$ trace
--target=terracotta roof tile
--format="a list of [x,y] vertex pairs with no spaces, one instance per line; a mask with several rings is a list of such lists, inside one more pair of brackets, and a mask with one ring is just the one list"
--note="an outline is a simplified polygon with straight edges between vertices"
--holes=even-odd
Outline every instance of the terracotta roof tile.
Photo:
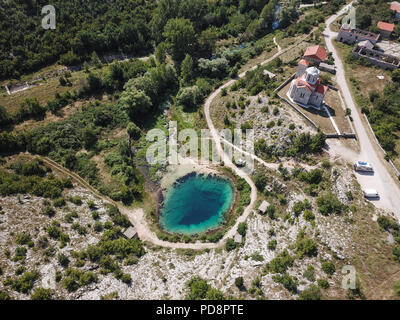
[[319,83],[316,89],[316,93],[317,92],[320,94],[325,95],[328,89],[328,87],[324,85],[320,84]]
[[395,25],[393,24],[380,21],[379,21],[377,25],[379,29],[386,31],[391,32],[394,30]]
[[322,61],[326,60],[327,54],[326,50],[322,47],[318,45],[314,45],[316,46],[311,46],[307,48],[305,53],[304,56],[304,57],[308,57],[321,60]]
[[303,65],[307,66],[311,63],[310,62],[304,59],[301,59],[299,62],[299,66],[300,64]]

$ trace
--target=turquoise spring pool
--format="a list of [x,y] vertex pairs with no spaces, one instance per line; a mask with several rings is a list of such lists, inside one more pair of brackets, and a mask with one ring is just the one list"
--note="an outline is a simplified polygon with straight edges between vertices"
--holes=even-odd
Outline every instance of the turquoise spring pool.
[[192,175],[182,179],[167,191],[163,205],[160,210],[160,214],[159,218],[160,224],[165,231],[172,233],[192,234],[204,232],[217,227],[224,223],[225,219],[225,213],[230,210],[234,199],[234,190],[232,184],[229,180],[213,176]]

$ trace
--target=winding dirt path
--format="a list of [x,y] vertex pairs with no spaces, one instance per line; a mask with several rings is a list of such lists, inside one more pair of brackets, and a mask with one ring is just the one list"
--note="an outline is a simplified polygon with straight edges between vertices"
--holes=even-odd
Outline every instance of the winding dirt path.
[[277,47],[278,48],[278,52],[281,52],[282,51],[281,47],[276,40],[276,37],[273,38],[274,43]]
[[[245,221],[253,210],[257,197],[257,190],[254,183],[248,174],[236,167],[222,149],[221,142],[221,138],[218,133],[211,120],[210,113],[210,109],[213,99],[220,93],[222,89],[230,86],[239,79],[244,77],[247,71],[254,70],[258,67],[254,66],[246,71],[241,73],[238,77],[229,81],[220,87],[209,96],[204,105],[204,111],[208,127],[209,127],[212,137],[216,143],[217,151],[225,165],[233,170],[237,175],[246,180],[251,188],[250,203],[244,210],[243,214],[237,218],[235,225],[230,228],[221,240],[216,243],[203,243],[199,241],[192,243],[176,243],[160,240],[152,230],[142,208],[129,208],[114,201],[110,198],[102,194],[77,174],[65,168],[56,162],[46,157],[40,157],[48,166],[69,176],[79,184],[91,191],[99,198],[114,205],[119,209],[121,213],[127,216],[137,231],[140,240],[159,246],[174,249],[192,249],[197,250],[218,248],[223,246],[228,238],[232,238],[236,233],[239,224]],[[260,65],[264,65],[296,46],[310,36],[315,29],[314,28],[311,32],[300,39],[294,44],[283,50],[274,40],[278,48],[278,52],[271,57],[263,61]],[[264,161],[255,155],[250,155],[257,161],[271,169],[277,169],[277,164],[269,164]],[[246,153],[246,151],[236,147],[241,152]]]

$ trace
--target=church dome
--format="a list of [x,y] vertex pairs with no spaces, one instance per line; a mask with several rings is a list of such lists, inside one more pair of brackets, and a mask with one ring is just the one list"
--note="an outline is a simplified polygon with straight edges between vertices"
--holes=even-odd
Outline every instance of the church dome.
[[305,78],[306,81],[311,84],[316,84],[319,78],[320,71],[315,67],[310,67],[306,69]]

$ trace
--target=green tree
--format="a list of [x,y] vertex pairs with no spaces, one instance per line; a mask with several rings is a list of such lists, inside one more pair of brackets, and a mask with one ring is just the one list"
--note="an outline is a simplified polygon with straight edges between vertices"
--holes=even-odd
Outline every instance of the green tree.
[[193,277],[193,278],[188,281],[187,281],[186,285],[189,289],[190,291],[186,298],[189,300],[201,300],[206,298],[207,291],[210,289],[210,285],[204,280],[199,277]]
[[91,59],[90,60],[91,64],[97,68],[101,67],[102,64],[101,61],[98,56],[96,52],[94,50],[91,56]]
[[51,300],[51,295],[52,297],[51,290],[49,289],[42,288],[39,288],[35,289],[31,296],[31,300]]
[[186,54],[185,58],[182,63],[181,68],[181,74],[182,80],[184,84],[190,84],[190,82],[193,78],[193,61],[192,57],[188,54]]
[[199,87],[195,86],[191,86],[193,87],[186,87],[180,90],[180,91],[177,96],[177,99],[178,103],[182,105],[186,110],[190,110],[196,107],[201,103],[203,99],[203,95]]
[[318,208],[321,214],[327,216],[333,213],[338,214],[342,213],[343,206],[336,196],[331,193],[328,193],[318,198],[317,201]]
[[317,245],[313,240],[309,238],[305,238],[297,241],[297,252],[299,257],[302,258],[305,256],[312,257],[314,257],[318,255],[318,249]]
[[97,135],[96,130],[92,127],[87,127],[83,129],[83,131],[82,136],[85,148],[88,149],[92,148],[95,145],[97,141]]
[[259,29],[264,33],[268,32],[272,30],[272,26],[274,19],[275,13],[275,9],[276,1],[272,0],[271,0],[266,4],[261,12],[259,20]]
[[137,115],[142,115],[147,113],[152,106],[152,103],[150,99],[143,91],[134,88],[130,90],[130,89],[124,91],[121,96],[119,103],[122,107],[122,108],[126,110],[130,118],[133,119]]
[[218,31],[216,27],[213,26],[203,31],[202,32],[199,38],[199,50],[201,55],[206,57],[211,56],[215,49],[215,45],[218,38]]
[[335,263],[329,262],[323,262],[322,265],[322,269],[325,273],[329,275],[333,275],[335,273],[336,269],[335,265],[333,264]]
[[171,53],[173,59],[176,63],[180,64],[184,58],[186,54],[191,54],[194,52],[196,43],[196,35],[191,21],[187,19],[181,18],[176,18],[174,19],[170,19],[165,26],[163,34],[165,42]]
[[155,57],[158,64],[164,64],[166,60],[166,46],[164,42],[161,42],[157,47],[155,53]]
[[129,122],[127,127],[127,131],[131,139],[136,140],[138,140],[140,138],[141,134],[140,128],[133,122]]
[[237,231],[243,238],[246,234],[247,228],[248,227],[246,222],[243,222],[239,224],[238,227]]
[[6,110],[3,106],[0,106],[0,126],[6,125],[11,122],[11,118]]
[[237,277],[235,280],[235,285],[238,286],[236,287],[240,289],[243,288],[244,283],[243,278],[244,277]]
[[0,291],[0,301],[11,300],[11,298],[9,294],[8,293],[8,292],[1,290]]
[[211,288],[207,291],[206,296],[206,300],[223,300],[225,299],[222,293],[218,290],[214,288]]
[[236,249],[237,245],[235,241],[233,240],[235,239],[229,238],[228,238],[226,242],[225,247],[228,252],[233,250]]
[[265,188],[267,184],[267,178],[264,174],[260,174],[260,173],[255,176],[255,184],[258,190],[262,192]]
[[68,257],[63,254],[64,253],[59,253],[57,257],[59,264],[63,267],[68,267],[70,261],[69,261]]
[[95,74],[91,72],[90,71],[87,78],[87,82],[89,93],[95,93],[101,91],[103,87],[103,83],[101,77],[97,74]]
[[392,81],[399,83],[400,83],[400,69],[397,69],[393,71],[392,74]]

